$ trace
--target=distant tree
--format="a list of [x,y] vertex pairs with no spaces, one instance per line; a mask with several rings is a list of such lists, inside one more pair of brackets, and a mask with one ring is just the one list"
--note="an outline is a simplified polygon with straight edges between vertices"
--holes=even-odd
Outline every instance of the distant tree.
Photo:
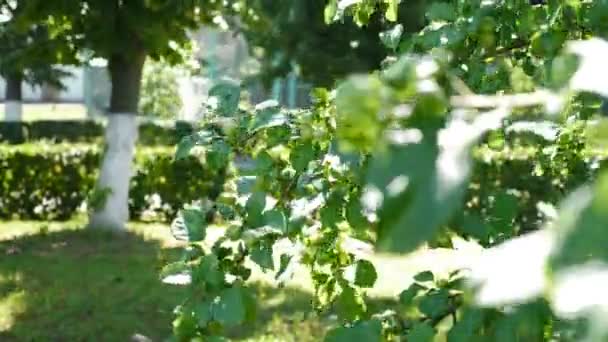
[[297,66],[303,79],[316,85],[331,86],[336,80],[354,72],[365,72],[378,68],[388,52],[379,38],[380,33],[399,24],[403,26],[405,34],[418,32],[425,24],[425,16],[426,0],[401,1],[400,10],[395,16],[393,21],[388,21],[382,13],[369,12],[365,18],[363,14],[358,18],[366,24],[361,27],[350,15],[328,26],[326,16],[331,15],[324,10],[328,0],[310,0],[306,1],[294,0],[275,1],[269,0],[242,0],[239,7],[232,2],[228,5],[237,9],[233,25],[245,36],[252,51],[262,62],[262,69],[260,75],[267,85],[276,77],[284,76]]
[[60,79],[70,74],[61,68],[58,64],[73,64],[77,62],[73,45],[67,40],[60,36],[52,36],[48,26],[40,23],[33,23],[25,26],[21,19],[23,8],[22,3],[5,1],[0,4],[0,12],[2,16],[0,23],[0,76],[6,80],[5,107],[6,119],[10,121],[20,121],[22,113],[22,84],[26,83],[35,86],[47,84],[60,88],[64,87]]
[[161,61],[150,61],[145,64],[143,75],[139,108],[140,113],[144,115],[156,118],[171,119],[177,118],[182,108],[183,103],[180,97],[178,80],[179,76],[179,70]]
[[96,189],[100,193],[106,194],[105,204],[96,209],[90,218],[90,227],[123,230],[129,216],[128,207],[128,194],[129,184],[132,173],[132,162],[137,136],[137,125],[135,117],[138,111],[143,69],[146,58],[163,59],[171,64],[179,63],[182,59],[181,48],[190,43],[187,33],[189,29],[197,29],[201,23],[211,23],[220,2],[208,0],[189,1],[130,0],[28,0],[25,4],[25,10],[30,21],[45,20],[62,29],[77,42],[80,49],[91,51],[95,56],[107,59],[112,86],[108,122],[106,130],[106,151]]

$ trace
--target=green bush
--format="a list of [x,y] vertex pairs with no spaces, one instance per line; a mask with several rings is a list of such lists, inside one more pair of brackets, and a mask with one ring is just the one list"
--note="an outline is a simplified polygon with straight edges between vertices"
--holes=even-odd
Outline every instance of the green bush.
[[139,112],[147,116],[168,119],[172,119],[176,118],[182,107],[182,102],[179,94],[178,75],[177,69],[162,61],[158,61],[148,60],[145,65],[143,73],[140,95]]
[[[15,144],[45,140],[51,140],[57,142],[101,142],[104,134],[104,127],[102,123],[96,121],[78,120],[42,120],[31,122],[0,122],[0,142]],[[139,127],[139,144],[145,146],[168,145],[174,145],[179,141],[182,136],[189,134],[192,130],[191,124],[187,122],[179,121],[174,125],[162,125],[154,123],[141,123]]]
[[[44,145],[23,144],[15,146],[0,145],[0,219],[55,220],[67,220],[80,209],[85,210],[82,205],[93,188],[98,174],[102,151],[100,145],[82,144],[66,144]],[[184,202],[195,201],[204,198],[216,184],[224,184],[219,176],[210,171],[197,159],[193,157],[175,162],[173,156],[174,149],[167,147],[144,147],[137,150],[135,161],[135,174],[131,183],[130,202],[131,218],[136,220],[140,219],[171,220]]]
[[[536,204],[542,202],[556,204],[566,193],[594,177],[589,164],[595,160],[589,153],[583,153],[578,131],[560,133],[555,151],[535,146],[513,148],[508,144],[498,149],[484,145],[476,151],[476,162],[464,214],[455,217],[451,226],[456,232],[472,235],[485,244],[497,243],[486,239],[497,235],[507,238],[529,230],[537,229],[543,220],[542,214]],[[100,145],[85,144],[25,145],[0,145],[0,218],[41,219],[68,219],[79,207],[93,188],[100,163]],[[138,149],[136,159],[136,171],[131,186],[130,205],[133,219],[151,218],[171,219],[183,203],[200,198],[223,181],[194,159],[173,161],[173,147],[143,147]],[[519,213],[509,222],[501,222],[498,213],[493,211],[496,196],[508,202],[499,204],[508,207],[513,201],[513,210]],[[161,137],[167,131],[159,125],[142,124],[139,131],[149,143],[153,137]],[[460,231],[474,217],[493,229],[503,227],[503,231]],[[176,135],[184,135],[192,130],[188,124],[175,128]]]
[[462,236],[471,236],[485,246],[490,246],[510,238],[541,228],[547,219],[543,204],[556,205],[565,198],[567,194],[595,178],[599,165],[605,163],[605,154],[591,151],[584,146],[583,132],[564,130],[554,143],[546,143],[534,146],[527,146],[518,144],[507,144],[499,148],[493,148],[486,144],[479,147],[474,151],[475,163],[466,199],[465,210],[457,215],[450,227]]

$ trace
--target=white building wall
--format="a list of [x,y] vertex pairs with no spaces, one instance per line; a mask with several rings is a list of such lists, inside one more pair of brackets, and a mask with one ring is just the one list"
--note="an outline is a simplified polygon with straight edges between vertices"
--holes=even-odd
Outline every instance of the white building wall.
[[[83,71],[82,67],[65,67],[66,70],[72,73],[72,75],[63,79],[66,89],[58,93],[51,99],[45,99],[44,96],[47,91],[41,87],[33,87],[24,83],[22,86],[22,92],[24,101],[31,102],[49,101],[54,102],[84,102]],[[0,78],[0,100],[4,100],[6,84],[4,79]]]

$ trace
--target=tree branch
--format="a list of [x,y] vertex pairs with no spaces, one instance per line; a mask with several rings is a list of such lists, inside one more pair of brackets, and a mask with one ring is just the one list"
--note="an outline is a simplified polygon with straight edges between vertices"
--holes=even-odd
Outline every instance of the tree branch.
[[475,109],[500,108],[531,107],[545,105],[549,102],[557,99],[557,95],[545,90],[539,90],[534,92],[509,95],[479,95],[475,94],[467,95],[458,95],[450,97],[450,103],[453,107],[462,108],[477,108]]

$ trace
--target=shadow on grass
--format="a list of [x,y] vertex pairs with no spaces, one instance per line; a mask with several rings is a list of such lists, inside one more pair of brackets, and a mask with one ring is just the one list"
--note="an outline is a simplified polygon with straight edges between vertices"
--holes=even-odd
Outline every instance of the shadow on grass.
[[[134,334],[141,334],[155,341],[161,341],[171,334],[172,311],[176,304],[181,302],[185,293],[183,288],[161,284],[158,278],[158,271],[165,264],[179,255],[177,249],[163,249],[157,241],[144,239],[137,234],[129,233],[118,236],[108,233],[80,230],[68,230],[20,237],[10,240],[0,241],[0,341],[129,341]],[[276,289],[265,286],[254,286],[258,294],[260,309],[256,323],[230,333],[236,340],[257,341],[317,341],[321,339],[328,321],[309,317],[311,297],[308,293],[293,289]]]

